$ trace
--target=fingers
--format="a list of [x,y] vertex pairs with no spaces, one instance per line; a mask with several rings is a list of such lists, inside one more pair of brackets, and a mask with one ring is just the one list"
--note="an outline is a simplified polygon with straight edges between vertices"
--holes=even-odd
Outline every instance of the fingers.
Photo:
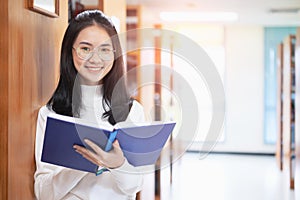
[[113,150],[116,151],[122,151],[119,143],[118,140],[115,140],[113,143]]
[[103,152],[103,150],[97,145],[93,142],[87,139],[84,139],[84,142],[93,149],[96,153],[97,154],[102,154]]
[[99,166],[103,166],[103,164],[96,154],[89,150],[83,147],[76,145],[73,146],[73,147],[77,153],[81,154],[84,158]]
[[112,151],[108,152],[103,151],[101,148],[91,141],[89,140],[84,140],[89,147],[91,147],[92,151],[84,147],[78,145],[74,145],[74,147],[75,151],[82,155],[85,158],[95,164],[99,166],[102,166],[110,168],[115,168],[120,166],[124,163],[125,159],[123,153],[117,140],[113,142],[113,147]]
[[120,148],[120,146],[118,140],[115,140],[113,143],[113,147],[121,149]]

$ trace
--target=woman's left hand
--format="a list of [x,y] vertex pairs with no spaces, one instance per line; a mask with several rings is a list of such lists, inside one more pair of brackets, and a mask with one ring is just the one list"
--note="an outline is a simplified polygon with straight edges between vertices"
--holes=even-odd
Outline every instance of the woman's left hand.
[[124,155],[121,149],[117,140],[114,141],[112,150],[108,152],[106,152],[99,147],[98,145],[91,141],[87,139],[83,140],[94,150],[92,151],[91,151],[84,147],[82,147],[78,145],[74,145],[73,147],[75,150],[77,152],[83,156],[85,158],[98,166],[101,166],[113,169],[119,167],[124,163],[125,159]]

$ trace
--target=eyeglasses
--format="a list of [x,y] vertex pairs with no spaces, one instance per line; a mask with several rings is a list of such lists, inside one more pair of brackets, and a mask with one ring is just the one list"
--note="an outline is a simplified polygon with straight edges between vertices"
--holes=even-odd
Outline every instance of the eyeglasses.
[[76,48],[73,47],[73,48],[76,52],[78,57],[83,60],[88,60],[94,55],[95,51],[99,57],[103,60],[108,61],[113,60],[114,56],[114,52],[117,51],[109,47],[104,46],[100,46],[95,48],[92,50],[89,46],[85,45],[80,45]]

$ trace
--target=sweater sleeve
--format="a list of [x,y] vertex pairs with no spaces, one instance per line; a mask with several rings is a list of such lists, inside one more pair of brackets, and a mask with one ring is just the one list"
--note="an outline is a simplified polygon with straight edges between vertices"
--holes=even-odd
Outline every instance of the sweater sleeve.
[[134,197],[137,192],[141,190],[141,188],[143,181],[143,176],[137,167],[135,167],[129,164],[126,158],[124,164],[120,167],[115,169],[111,169],[110,171],[118,187],[122,192],[128,196]]
[[[127,159],[125,159],[125,161],[121,167],[114,169],[110,169],[111,174],[118,186],[120,190],[124,193],[129,196],[134,197],[137,192],[140,191],[143,183],[143,177],[142,172],[139,167],[135,167],[128,163]],[[144,122],[145,120],[144,111],[142,105],[140,104],[136,101],[134,101],[130,112],[128,117],[126,121],[137,122]]]
[[61,199],[69,193],[87,173],[58,166],[49,164],[41,161],[41,157],[43,145],[44,135],[47,115],[51,112],[45,105],[39,111],[36,130],[35,154],[36,166],[36,170],[34,176],[35,183],[34,184],[34,189],[37,200],[38,199],[48,200],[53,199]]

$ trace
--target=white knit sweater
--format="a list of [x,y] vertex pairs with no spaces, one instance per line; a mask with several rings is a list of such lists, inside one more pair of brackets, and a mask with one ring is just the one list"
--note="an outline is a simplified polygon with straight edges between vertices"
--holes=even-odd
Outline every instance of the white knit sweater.
[[[124,163],[120,168],[113,169],[98,176],[94,174],[75,170],[46,163],[40,161],[42,151],[46,120],[47,116],[53,111],[49,110],[45,105],[39,111],[36,132],[36,147],[35,151],[36,167],[36,171],[34,175],[35,182],[34,187],[36,197],[40,200],[57,200],[64,199],[73,200],[77,199],[92,200],[116,200],[135,199],[135,193],[141,189],[143,177],[138,173],[124,173],[124,171],[133,171],[137,170],[126,161]],[[102,107],[102,93],[101,86],[82,86],[82,108],[80,112],[81,118],[94,122],[106,120],[101,117],[104,110]],[[126,121],[139,122],[145,121],[143,107],[138,102],[134,101],[128,117]]]

